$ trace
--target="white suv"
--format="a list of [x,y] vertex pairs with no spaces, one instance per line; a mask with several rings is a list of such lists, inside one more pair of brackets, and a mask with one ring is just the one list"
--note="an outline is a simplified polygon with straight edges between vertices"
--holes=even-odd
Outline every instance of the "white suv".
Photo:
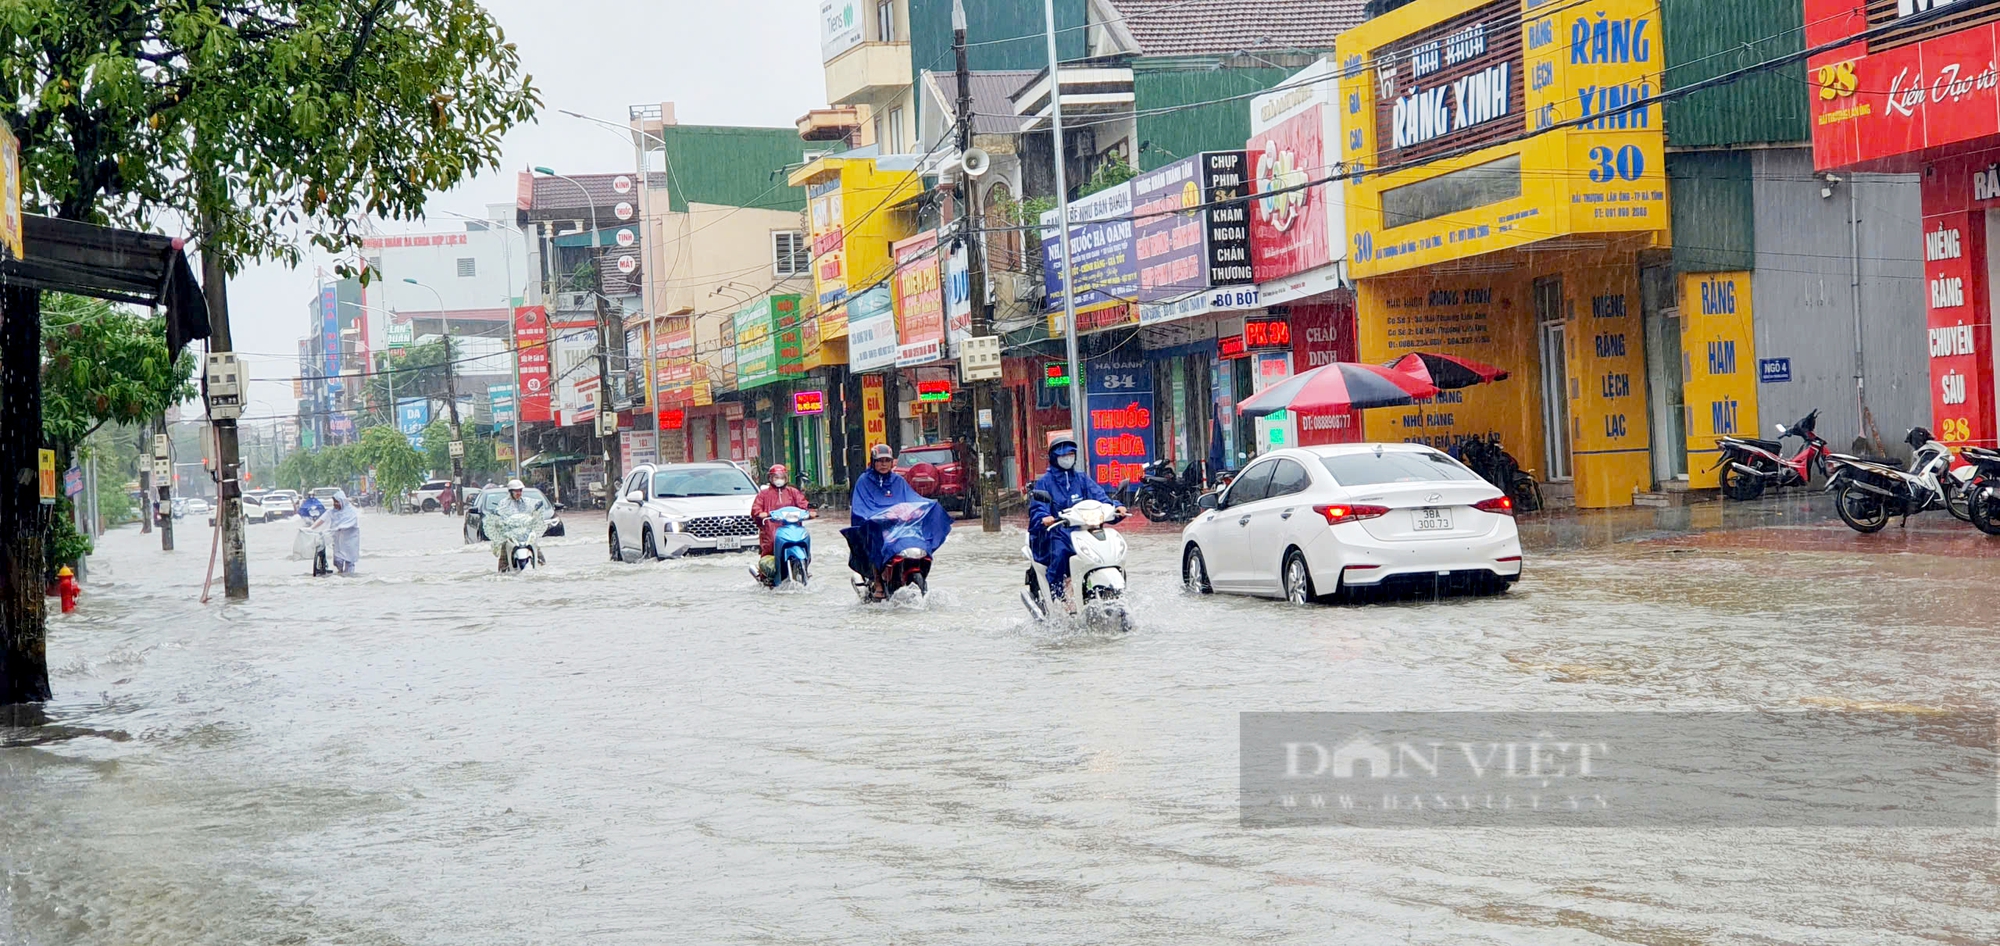
[[441,479],[428,481],[408,494],[407,507],[411,512],[441,512],[442,504],[441,497],[445,490],[451,487],[450,481]]
[[757,548],[759,530],[749,516],[758,487],[740,468],[726,462],[640,465],[625,477],[608,510],[610,557],[621,562],[626,551],[633,550],[648,558],[675,557],[691,552],[733,551]]

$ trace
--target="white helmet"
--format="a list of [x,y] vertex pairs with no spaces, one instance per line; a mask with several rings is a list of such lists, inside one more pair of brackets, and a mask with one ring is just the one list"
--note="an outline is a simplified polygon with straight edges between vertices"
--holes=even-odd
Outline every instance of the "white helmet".
[[512,491],[516,491],[523,490],[525,487],[522,481],[518,479],[510,479],[507,484],[507,490]]

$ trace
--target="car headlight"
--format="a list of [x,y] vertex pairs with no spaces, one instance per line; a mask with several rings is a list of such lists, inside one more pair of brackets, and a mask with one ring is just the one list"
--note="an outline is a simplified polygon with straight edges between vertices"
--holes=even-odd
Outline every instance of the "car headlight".
[[665,522],[665,530],[670,533],[679,533],[683,531],[683,524],[681,520],[675,519],[667,519]]

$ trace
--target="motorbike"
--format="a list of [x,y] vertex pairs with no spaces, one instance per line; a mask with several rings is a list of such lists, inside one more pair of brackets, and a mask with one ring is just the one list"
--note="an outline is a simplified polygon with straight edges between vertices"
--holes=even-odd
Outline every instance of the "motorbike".
[[1846,524],[1859,533],[1874,533],[1885,527],[1892,516],[1904,518],[1931,509],[1943,507],[1962,520],[1970,521],[1967,497],[1968,484],[1976,468],[1960,460],[1926,428],[1916,426],[1904,439],[1916,452],[1907,471],[1840,453],[1829,453],[1827,463],[1831,471],[1825,490],[1834,493],[1837,513]]
[[787,506],[771,511],[770,518],[779,524],[775,534],[770,570],[766,571],[763,561],[751,569],[753,574],[764,587],[775,589],[789,583],[801,588],[807,585],[811,561],[811,541],[805,523],[811,516],[810,512],[795,506]]
[[517,573],[545,564],[545,558],[540,551],[537,544],[549,527],[549,517],[544,510],[538,509],[533,512],[491,516],[487,520],[487,532],[493,536],[492,547],[502,570]]
[[1969,446],[1960,449],[1960,458],[1967,463],[1971,471],[1965,490],[1967,510],[1971,523],[1982,532],[1989,535],[2000,535],[2000,451]]
[[[1809,485],[1815,468],[1825,478],[1830,447],[1815,431],[1818,412],[1817,408],[1790,426],[1776,424],[1777,440],[1768,440],[1746,437],[1723,437],[1718,440],[1720,455],[1712,470],[1719,470],[1718,479],[1722,495],[1730,500],[1749,501],[1758,498],[1766,489]],[[1782,441],[1793,437],[1804,440],[1801,450],[1789,458],[1782,455]]]
[[1516,512],[1533,512],[1542,508],[1543,502],[1538,483],[1530,471],[1523,470],[1513,456],[1505,450],[1497,432],[1482,438],[1475,436],[1466,438],[1452,448],[1451,454],[1468,468],[1511,496]]
[[[1127,549],[1125,540],[1110,525],[1119,520],[1112,505],[1094,500],[1083,500],[1061,513],[1052,528],[1070,529],[1074,551],[1070,563],[1070,579],[1061,599],[1053,598],[1033,559],[1032,547],[1024,546],[1023,553],[1030,560],[1021,597],[1032,618],[1045,622],[1052,613],[1077,616],[1090,630],[1121,633],[1128,631],[1132,622],[1122,600],[1127,583],[1123,564]],[[1032,498],[1048,503],[1048,494],[1036,491]]]
[[1200,512],[1197,502],[1200,491],[1200,479],[1197,465],[1191,463],[1183,473],[1176,476],[1170,459],[1160,459],[1147,464],[1143,469],[1139,485],[1128,505],[1139,510],[1150,522],[1190,522]]
[[884,602],[906,588],[915,588],[919,596],[927,595],[933,552],[943,544],[950,531],[950,519],[940,504],[928,500],[894,504],[858,525],[841,530],[850,550],[849,568],[854,572],[852,583],[858,597],[865,602]]

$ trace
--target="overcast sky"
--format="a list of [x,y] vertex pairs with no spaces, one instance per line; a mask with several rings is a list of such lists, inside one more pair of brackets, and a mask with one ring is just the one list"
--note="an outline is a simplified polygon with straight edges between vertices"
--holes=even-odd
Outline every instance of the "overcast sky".
[[[516,172],[537,164],[569,174],[631,170],[635,158],[628,136],[560,114],[562,108],[622,123],[629,105],[672,101],[680,123],[788,127],[807,110],[826,105],[816,22],[818,0],[484,0],[520,54],[545,104],[539,120],[515,128],[505,139],[500,171],[486,173],[453,190],[432,196],[430,221],[383,224],[388,232],[458,229],[462,222],[438,210],[480,215],[488,204],[514,201]],[[252,377],[288,379],[297,373],[297,340],[309,334],[306,309],[317,287],[316,266],[331,266],[330,258],[318,254],[294,269],[274,263],[251,268],[229,285],[235,347],[252,363]],[[290,413],[295,409],[290,381],[256,383],[246,417]]]

